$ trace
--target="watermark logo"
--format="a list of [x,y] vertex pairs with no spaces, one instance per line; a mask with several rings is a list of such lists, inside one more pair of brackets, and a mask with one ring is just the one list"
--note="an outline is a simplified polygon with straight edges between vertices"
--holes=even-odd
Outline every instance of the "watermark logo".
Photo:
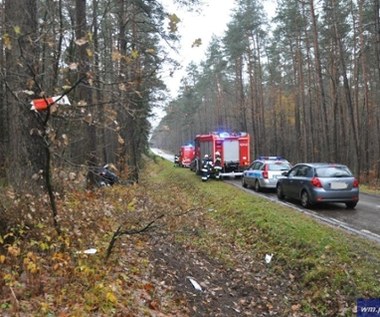
[[373,317],[375,316],[380,317],[380,298],[374,299],[365,299],[359,298],[361,299],[357,299],[357,317]]

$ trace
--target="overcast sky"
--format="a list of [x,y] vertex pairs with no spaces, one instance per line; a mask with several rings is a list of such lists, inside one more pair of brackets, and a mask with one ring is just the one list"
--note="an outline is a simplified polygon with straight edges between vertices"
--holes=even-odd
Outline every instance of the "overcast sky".
[[[169,12],[175,13],[179,17],[181,21],[178,26],[178,32],[181,36],[180,46],[178,50],[178,54],[172,52],[174,58],[182,64],[182,69],[175,72],[171,77],[167,74],[164,74],[164,79],[166,84],[172,93],[172,97],[175,97],[179,88],[180,81],[185,75],[186,66],[192,61],[197,64],[205,58],[205,54],[209,43],[213,35],[222,36],[227,29],[227,24],[230,20],[231,11],[234,6],[234,0],[206,0],[201,12],[187,12],[173,5],[171,0],[161,0],[169,10]],[[198,47],[192,47],[193,41],[199,38],[202,40],[202,45]]]

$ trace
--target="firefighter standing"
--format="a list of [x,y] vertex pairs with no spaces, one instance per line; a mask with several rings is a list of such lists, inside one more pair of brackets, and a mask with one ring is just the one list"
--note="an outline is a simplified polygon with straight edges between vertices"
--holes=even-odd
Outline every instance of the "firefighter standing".
[[206,155],[205,153],[204,159],[203,157],[201,172],[202,170],[202,181],[207,181],[210,177],[211,172],[212,168],[212,161],[207,153]]
[[214,170],[215,176],[216,179],[220,179],[220,173],[222,169],[222,159],[219,151],[216,151],[215,154]]

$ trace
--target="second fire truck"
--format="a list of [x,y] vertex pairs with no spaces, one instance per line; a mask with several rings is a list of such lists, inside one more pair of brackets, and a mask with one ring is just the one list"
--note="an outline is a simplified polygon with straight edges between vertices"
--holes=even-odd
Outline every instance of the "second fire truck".
[[190,167],[190,165],[194,158],[195,154],[195,149],[193,145],[184,145],[182,146],[181,146],[179,154],[179,166],[184,167]]

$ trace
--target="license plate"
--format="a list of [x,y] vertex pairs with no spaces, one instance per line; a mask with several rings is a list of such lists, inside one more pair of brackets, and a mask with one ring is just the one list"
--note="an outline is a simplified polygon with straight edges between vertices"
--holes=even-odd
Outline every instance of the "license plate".
[[333,189],[345,189],[347,188],[347,184],[342,182],[333,182],[330,184],[330,188]]

